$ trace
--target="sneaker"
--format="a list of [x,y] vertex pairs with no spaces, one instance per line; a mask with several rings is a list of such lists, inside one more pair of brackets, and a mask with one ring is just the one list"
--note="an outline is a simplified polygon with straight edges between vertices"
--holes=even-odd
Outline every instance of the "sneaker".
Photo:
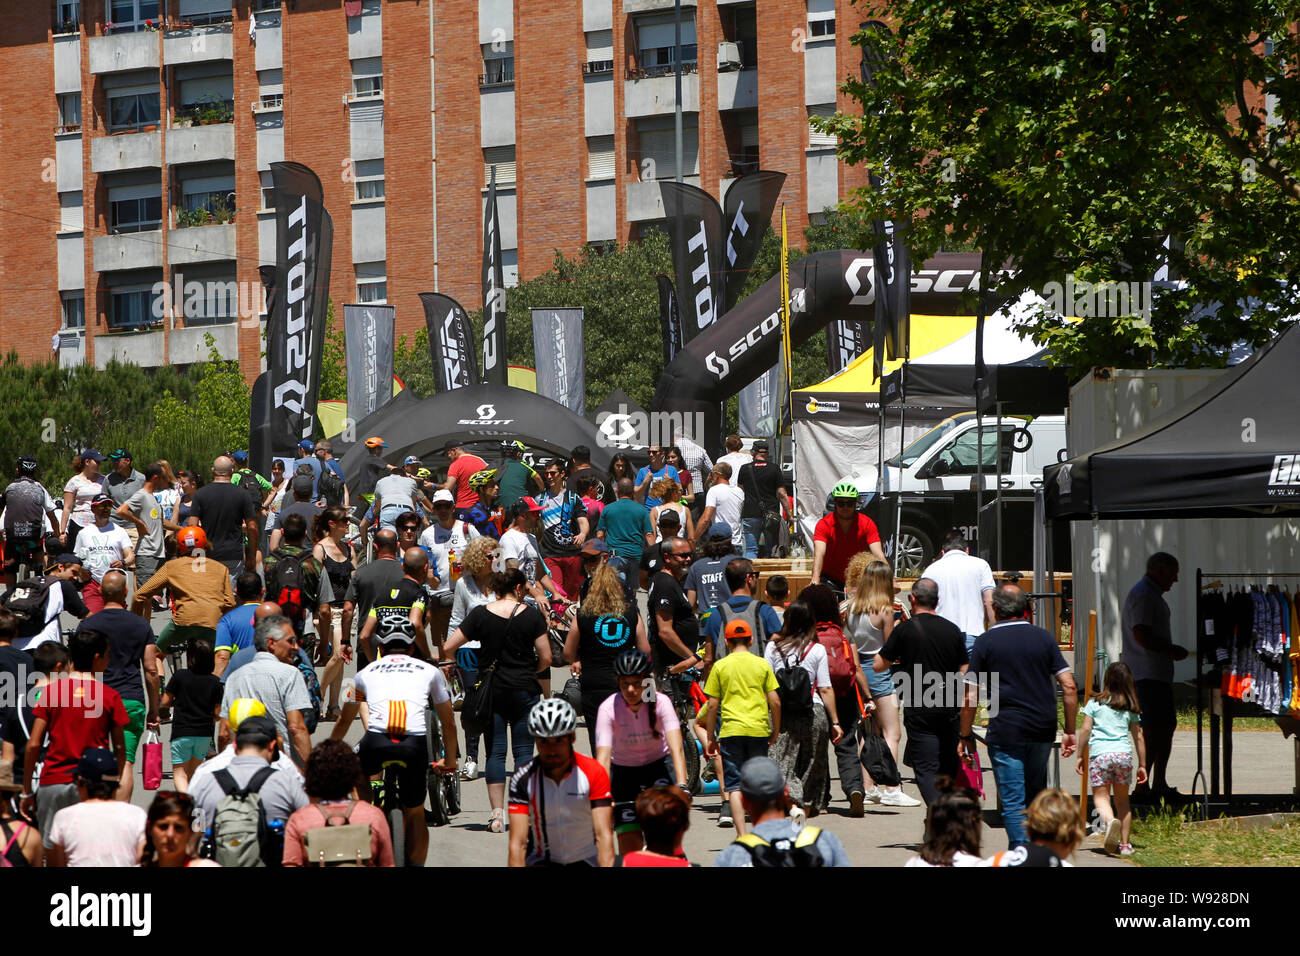
[[471,781],[477,778],[477,765],[475,761],[471,760],[465,762],[459,771],[459,775],[462,780]]
[[887,788],[883,793],[880,799],[880,803],[885,806],[900,807],[915,807],[921,805],[921,801],[907,795],[899,788]]
[[1134,851],[1131,844],[1120,844],[1119,849],[1119,855],[1122,857],[1129,857],[1133,855]]
[[875,786],[865,792],[863,800],[867,803],[877,804],[881,803],[882,797],[882,793],[879,787]]
[[849,796],[849,813],[850,817],[864,817],[864,793],[860,790],[853,790]]
[[1121,822],[1116,818],[1112,818],[1108,823],[1105,830],[1104,844],[1104,848],[1107,853],[1113,855],[1118,852],[1121,846]]
[[734,821],[731,807],[729,801],[724,801],[720,810],[716,825],[719,828],[734,828]]

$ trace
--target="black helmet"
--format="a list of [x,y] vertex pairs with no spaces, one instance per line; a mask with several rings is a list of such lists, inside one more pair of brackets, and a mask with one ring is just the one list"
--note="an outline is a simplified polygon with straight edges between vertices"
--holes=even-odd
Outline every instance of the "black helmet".
[[17,460],[17,469],[19,474],[32,476],[36,474],[38,470],[38,462],[33,456],[27,455],[22,455]]
[[616,658],[614,664],[614,672],[617,677],[638,676],[648,675],[651,670],[651,661],[648,655],[637,649],[633,648],[621,652]]

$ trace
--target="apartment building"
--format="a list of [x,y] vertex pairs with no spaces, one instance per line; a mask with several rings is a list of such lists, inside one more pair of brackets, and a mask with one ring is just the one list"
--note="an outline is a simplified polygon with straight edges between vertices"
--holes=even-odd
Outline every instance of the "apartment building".
[[[191,364],[215,353],[238,361],[250,379],[263,366],[259,267],[274,263],[275,222],[269,165],[281,159],[305,163],[319,174],[335,228],[330,295],[335,302],[387,302],[396,306],[399,335],[423,324],[417,293],[438,289],[478,308],[483,201],[495,170],[508,286],[548,270],[556,249],[572,255],[586,245],[634,239],[664,217],[658,182],[676,177],[673,0],[235,0],[3,0],[0,56],[8,81],[0,92],[0,158],[7,173],[0,221],[0,346],[30,362],[56,351],[63,364],[128,360],[144,366]],[[788,173],[783,198],[796,242],[805,223],[867,181],[865,171],[837,163],[833,142],[810,129],[810,117],[850,106],[836,86],[859,67],[859,51],[848,42],[860,19],[849,0],[702,0],[682,6],[683,177],[720,197],[730,179],[759,167]]]

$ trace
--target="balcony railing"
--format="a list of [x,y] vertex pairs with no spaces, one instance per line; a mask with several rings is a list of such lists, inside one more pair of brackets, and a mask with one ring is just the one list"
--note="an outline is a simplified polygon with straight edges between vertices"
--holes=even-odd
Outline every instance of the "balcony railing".
[[69,124],[60,124],[55,126],[55,135],[77,133],[81,133],[82,123],[71,123]]
[[583,76],[612,74],[614,71],[614,62],[610,60],[602,61],[590,61],[583,64],[582,69]]
[[232,23],[233,15],[229,10],[183,16],[173,16],[168,19],[168,29],[174,30],[202,26]]
[[210,99],[195,103],[182,105],[176,111],[172,126],[176,128],[181,128],[202,125],[210,125],[234,122],[234,100],[222,100]]
[[160,31],[163,26],[162,18],[149,18],[143,21],[120,23],[115,23],[107,20],[104,25],[105,34],[110,35],[114,34],[149,31],[154,32]]
[[52,31],[55,36],[77,34],[80,32],[80,18],[70,18],[61,20],[56,17],[52,25]]
[[283,94],[263,94],[256,100],[251,103],[252,112],[280,110],[283,108]]
[[[675,74],[675,66],[671,64],[632,68],[626,71],[626,79],[631,80],[671,76]],[[684,75],[698,73],[698,61],[683,61],[681,70]]]

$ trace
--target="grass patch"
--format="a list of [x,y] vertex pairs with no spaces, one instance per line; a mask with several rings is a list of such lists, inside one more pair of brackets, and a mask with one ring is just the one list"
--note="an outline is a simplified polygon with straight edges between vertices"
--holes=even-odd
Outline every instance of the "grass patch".
[[[1233,717],[1233,730],[1247,732],[1270,731],[1278,731],[1278,726],[1272,717],[1262,716],[1251,717]],[[1178,707],[1176,712],[1177,720],[1177,729],[1181,731],[1196,731],[1197,713],[1195,706]],[[1207,707],[1203,720],[1203,726],[1208,734],[1210,714]]]
[[1300,865],[1300,820],[1292,820],[1270,827],[1249,827],[1231,819],[1219,824],[1192,824],[1188,822],[1196,812],[1191,807],[1180,811],[1167,809],[1134,822],[1133,833],[1134,854],[1130,859],[1137,865],[1149,867],[1220,867],[1224,866],[1289,867]]

